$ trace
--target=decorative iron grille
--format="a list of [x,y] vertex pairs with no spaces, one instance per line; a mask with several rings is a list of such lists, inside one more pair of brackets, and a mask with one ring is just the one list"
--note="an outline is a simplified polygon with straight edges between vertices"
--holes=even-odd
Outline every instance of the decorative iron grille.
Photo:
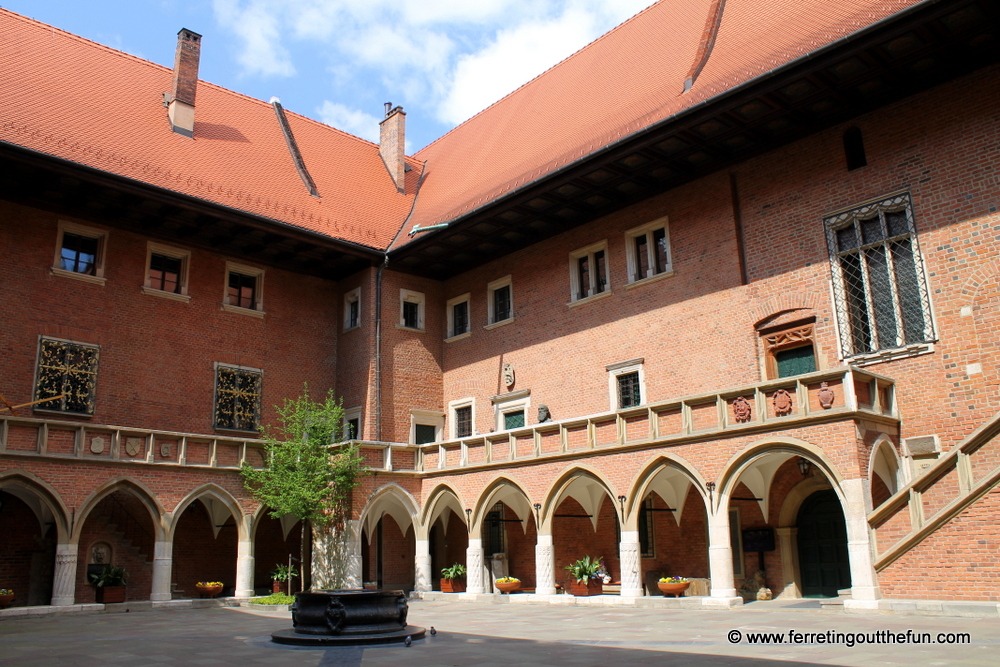
[[100,349],[96,346],[43,338],[40,345],[35,400],[54,399],[37,405],[37,409],[90,415],[94,414],[97,374]]
[[216,388],[215,426],[219,428],[250,431],[258,431],[260,426],[260,412],[262,377],[262,371],[218,365],[217,369]]
[[641,396],[639,378],[639,372],[631,372],[617,376],[618,388],[619,409],[623,409],[638,406],[641,402]]
[[923,264],[919,250],[909,194],[904,193],[893,197],[832,216],[825,219],[841,344],[844,356],[849,357],[933,340],[934,336]]

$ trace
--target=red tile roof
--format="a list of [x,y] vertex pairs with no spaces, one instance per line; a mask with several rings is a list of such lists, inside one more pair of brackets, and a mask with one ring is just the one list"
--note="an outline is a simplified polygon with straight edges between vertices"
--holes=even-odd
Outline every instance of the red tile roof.
[[0,62],[4,63],[0,84],[0,140],[194,197],[373,248],[386,249],[410,211],[419,173],[420,163],[413,161],[405,195],[398,193],[378,153],[377,145],[287,111],[287,116],[307,168],[316,183],[320,197],[311,197],[297,172],[271,105],[200,80],[198,88],[194,139],[172,132],[162,100],[171,87],[172,70],[128,55],[5,10],[0,10]]
[[[413,208],[406,231],[455,219],[651,125],[671,117],[913,5],[918,0],[725,0],[716,40],[690,92],[682,92],[718,0],[662,0],[610,32],[418,152],[409,162],[405,195],[397,193],[374,144],[290,112],[286,112],[307,168],[321,197],[311,196],[297,173],[271,105],[205,82],[199,82],[194,140],[171,132],[161,95],[170,89],[172,71],[12,13],[0,9],[0,62],[5,63],[0,83],[0,140],[215,203],[377,249],[388,249]],[[424,160],[427,173],[414,209],[413,201]],[[397,247],[410,239],[399,233]]]
[[[427,173],[414,213],[405,230],[451,221],[614,142],[683,111],[913,5],[916,0],[726,0],[715,44],[691,91],[683,93],[684,81],[695,61],[714,0],[663,0],[627,21],[418,152],[414,157],[427,163]],[[397,247],[411,239],[401,234]]]

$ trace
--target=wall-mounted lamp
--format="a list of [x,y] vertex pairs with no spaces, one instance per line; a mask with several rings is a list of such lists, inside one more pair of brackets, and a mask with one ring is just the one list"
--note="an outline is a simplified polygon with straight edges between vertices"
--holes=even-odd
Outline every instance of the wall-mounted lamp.
[[465,511],[467,519],[467,526],[470,532],[471,532],[471,518],[472,510],[467,508]]
[[799,457],[798,462],[798,466],[800,471],[803,476],[807,476],[809,474],[811,467],[811,462],[804,457]]
[[535,503],[533,506],[534,509],[536,514],[536,530],[538,527],[539,522],[540,524],[540,510],[542,506],[540,503]]
[[712,501],[715,488],[716,488],[716,482],[706,482],[706,488],[709,493],[710,498],[710,502]]
[[618,499],[620,503],[622,511],[622,515],[624,518],[625,512],[625,503],[627,499],[628,498],[624,495],[620,495],[619,494]]

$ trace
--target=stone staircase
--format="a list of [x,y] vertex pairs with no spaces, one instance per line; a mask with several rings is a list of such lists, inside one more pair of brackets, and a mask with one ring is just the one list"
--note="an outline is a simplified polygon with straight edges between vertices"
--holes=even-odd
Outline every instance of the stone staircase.
[[1000,414],[999,412],[942,457],[921,475],[904,486],[869,514],[868,521],[874,533],[875,569],[879,572],[925,540],[929,536],[1000,484]]

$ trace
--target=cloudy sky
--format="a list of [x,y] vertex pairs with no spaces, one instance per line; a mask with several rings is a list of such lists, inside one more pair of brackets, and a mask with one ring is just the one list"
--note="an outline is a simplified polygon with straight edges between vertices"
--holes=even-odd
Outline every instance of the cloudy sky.
[[384,101],[403,106],[407,113],[407,153],[417,150],[651,4],[652,0],[35,0],[0,0],[3,7],[140,57],[172,67],[177,31],[183,27],[203,34],[201,78],[262,100],[279,97],[285,108],[375,141]]

